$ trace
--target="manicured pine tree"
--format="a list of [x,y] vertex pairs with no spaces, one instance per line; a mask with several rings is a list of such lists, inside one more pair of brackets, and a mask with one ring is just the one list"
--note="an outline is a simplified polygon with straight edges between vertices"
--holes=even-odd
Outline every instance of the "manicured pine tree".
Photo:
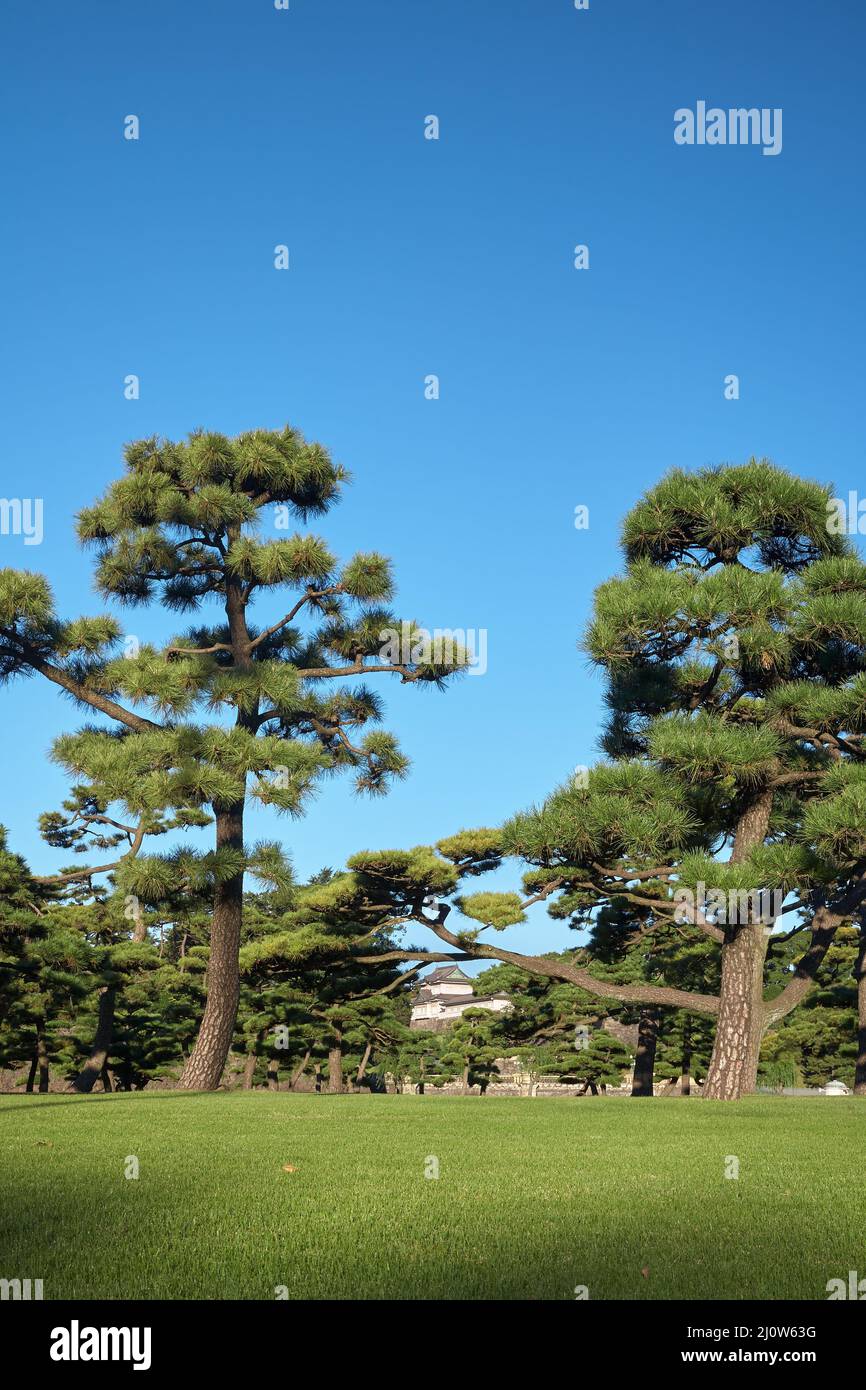
[[[643,891],[677,883],[692,890],[697,902],[687,915],[721,947],[721,984],[716,1039],[704,1094],[729,1099],[753,1088],[762,1034],[804,997],[834,933],[866,894],[866,824],[857,787],[863,777],[862,731],[866,724],[866,568],[834,526],[830,489],[793,477],[754,459],[746,467],[672,473],[628,516],[624,529],[627,574],[599,589],[587,649],[609,675],[608,752],[652,765],[677,785],[704,840],[650,880],[642,876]],[[765,1000],[767,948],[779,913],[756,907],[756,892],[775,889],[787,910],[801,907],[812,930],[811,941],[785,990]],[[713,917],[702,885],[728,893],[728,912]],[[743,895],[730,912],[730,891]]]
[[8,843],[8,830],[0,824],[0,988],[3,992],[3,1006],[0,1017],[7,1017],[11,999],[29,968],[26,960],[27,946],[30,939],[38,930],[39,925],[55,896],[54,891],[42,884],[32,875],[24,858],[10,849]]
[[327,1049],[329,1092],[342,1092],[345,1067],[357,1055],[356,1073],[360,1069],[362,1080],[375,1045],[389,1047],[400,1028],[391,1000],[381,993],[400,978],[395,966],[390,962],[377,969],[372,961],[361,966],[344,960],[326,965],[317,982],[316,999],[311,1013]]
[[[858,993],[857,968],[861,945],[861,934],[853,923],[839,928],[817,974],[815,987],[800,1009],[782,1019],[778,1026],[764,1035],[761,1051],[759,1079],[769,1084],[820,1086],[833,1078],[855,1087],[858,1050]],[[802,933],[779,943],[779,964],[784,968],[786,962],[795,961],[804,948]]]
[[866,1096],[866,929],[861,922],[855,969],[855,976],[857,983],[857,1002],[858,1040],[854,1090],[857,1095]]
[[379,1047],[373,1063],[369,1069],[379,1077],[381,1086],[389,1073],[394,1077],[398,1089],[402,1090],[407,1083],[415,1087],[417,1095],[425,1095],[428,1085],[438,1089],[450,1078],[441,1061],[445,1037],[441,1032],[404,1027],[399,1032],[395,1030],[389,1043]]
[[544,1074],[551,1075],[564,1084],[576,1084],[595,1095],[609,1087],[620,1088],[624,1075],[632,1066],[633,1056],[626,1045],[605,1030],[599,1029],[591,1033],[585,1045],[576,1048],[565,1039],[545,1045],[543,1063]]
[[[624,523],[625,574],[599,588],[586,648],[608,675],[609,725],[604,743],[611,760],[568,782],[540,806],[515,817],[500,830],[464,831],[414,855],[419,869],[431,855],[429,892],[455,896],[431,921],[400,854],[363,854],[349,860],[359,892],[377,897],[399,888],[399,910],[429,927],[449,952],[397,950],[395,960],[499,959],[540,975],[568,980],[607,1000],[688,1010],[717,1019],[715,1039],[704,1095],[732,1100],[754,1089],[762,1037],[806,997],[837,930],[860,912],[866,893],[866,567],[833,525],[832,489],[791,476],[763,460],[742,466],[671,473],[640,502]],[[549,899],[577,920],[606,907],[635,909],[647,936],[676,925],[690,943],[707,940],[717,949],[721,982],[718,993],[661,983],[612,983],[585,966],[505,950],[480,935],[523,920],[527,906]],[[767,991],[767,949],[779,917],[793,911],[807,930],[807,942],[782,989]],[[458,895],[459,882],[496,865],[508,855],[525,861],[524,893]],[[444,917],[452,905],[475,925],[451,928]],[[443,891],[443,859],[455,867],[450,886]]]
[[289,1070],[290,1089],[296,1084],[309,1062],[316,1043],[311,1014],[314,1001],[304,977],[304,956],[294,952],[289,968],[269,951],[270,938],[285,931],[282,914],[290,908],[295,896],[295,884],[287,879],[279,892],[245,893],[242,933],[240,999],[233,1047],[244,1055],[242,1083],[244,1089],[252,1089],[259,1083],[275,1090],[281,1083],[281,1071]]
[[66,927],[79,931],[90,955],[89,969],[95,981],[89,995],[95,1009],[84,1008],[76,1027],[92,1029],[92,1037],[84,1042],[86,1060],[73,1080],[73,1090],[88,1094],[99,1079],[106,1085],[118,998],[127,983],[137,972],[158,967],[154,935],[191,909],[190,892],[180,892],[175,899],[149,905],[123,891],[124,873],[150,837],[209,823],[209,817],[196,808],[185,808],[175,814],[143,813],[135,824],[124,823],[116,806],[100,798],[99,788],[77,783],[59,811],[40,816],[41,835],[51,847],[66,849],[79,856],[123,850],[118,859],[100,865],[86,864],[68,869],[41,881],[55,886],[55,893],[65,906],[63,917]]
[[[261,1033],[288,1031],[289,1039],[302,1030],[306,1063],[311,1055],[327,1060],[329,1092],[341,1092],[347,1067],[354,1078],[349,1084],[360,1085],[377,1049],[389,1048],[404,1031],[409,1012],[408,1004],[399,997],[405,992],[405,979],[391,959],[378,960],[394,944],[377,930],[377,923],[390,909],[390,904],[376,909],[367,904],[363,915],[344,910],[342,884],[328,876],[280,897],[259,894],[248,907],[243,928],[248,939],[241,951],[242,982],[249,989],[253,1023],[261,1046],[266,1046],[273,1064],[283,1060]],[[363,963],[356,958],[355,947],[362,943],[367,956]]]
[[496,1060],[502,1056],[503,1039],[494,1014],[482,1008],[467,1008],[443,1036],[439,1060],[442,1070],[447,1077],[460,1080],[463,1094],[468,1094],[474,1085],[478,1085],[483,1096],[491,1081],[498,1075]]
[[[52,1072],[61,1074],[74,1090],[87,1093],[99,1082],[111,1091],[111,1073],[134,1074],[139,1085],[154,1075],[170,1075],[181,1059],[182,1037],[193,1034],[203,998],[158,951],[154,940],[165,920],[156,910],[131,909],[123,896],[95,877],[107,867],[84,866],[44,878],[30,875],[20,857],[0,851],[9,871],[0,875],[0,1057],[4,1066],[31,1065],[26,1089],[48,1090]],[[150,1065],[157,1052],[160,1068]]]
[[[119,942],[129,936],[108,885],[94,885],[94,878],[113,866],[73,868],[46,878],[31,875],[21,859],[2,851],[7,868],[0,891],[2,951],[0,962],[0,1016],[3,1020],[2,1048],[8,1064],[32,1059],[27,1089],[32,1089],[38,1071],[40,1091],[48,1090],[51,1064],[73,1076],[81,1063],[81,1028],[93,1033],[90,1057],[77,1080],[89,1079],[76,1089],[90,1090],[104,1067],[119,973],[140,966],[143,947],[127,947],[127,959],[111,968],[109,942],[114,932]],[[74,795],[77,830],[64,844],[68,847],[80,834],[84,839],[86,822],[107,820]],[[53,844],[61,843],[55,833],[64,816],[42,816],[43,835]],[[117,922],[109,926],[112,909]]]
[[[78,521],[79,539],[97,550],[96,581],[102,596],[131,606],[159,602],[169,611],[199,613],[203,623],[159,646],[124,639],[120,624],[111,617],[60,620],[47,582],[36,574],[0,571],[0,676],[40,674],[113,726],[91,726],[56,741],[55,758],[92,786],[101,803],[119,799],[133,817],[211,810],[215,829],[213,849],[204,855],[140,856],[124,878],[125,891],[151,902],[184,885],[212,892],[207,998],[199,1035],[179,1084],[189,1089],[214,1089],[220,1081],[234,1030],[239,994],[238,961],[246,872],[278,884],[286,870],[278,846],[246,846],[243,821],[249,796],[297,816],[320,779],[351,768],[359,790],[376,793],[406,772],[407,762],[390,733],[370,729],[381,717],[380,699],[366,686],[346,685],[346,679],[377,673],[394,673],[405,683],[441,683],[467,660],[456,650],[438,665],[423,642],[393,660],[380,658],[384,634],[401,627],[385,605],[393,592],[390,565],[382,555],[362,552],[340,568],[323,540],[312,534],[285,534],[291,521],[322,515],[337,499],[347,476],[326,452],[288,427],[280,432],[255,430],[234,438],[200,430],[181,443],[151,438],[126,447],[126,472]],[[290,598],[254,626],[252,605],[288,589]]]
[[[319,1023],[327,1046],[329,1073],[329,1091],[334,1092],[344,1089],[343,1078],[349,1090],[360,1086],[380,1053],[392,1051],[408,1031],[403,1016],[408,1013],[401,1000],[386,992],[393,981],[400,979],[393,965],[356,967],[349,974],[344,965],[340,971],[327,973],[327,984],[322,988],[323,1006],[314,1006],[313,1019]],[[332,1003],[335,994],[346,996]]]
[[855,1010],[857,1038],[852,1082],[855,1095],[866,1096],[866,925],[862,911],[841,929],[828,953],[821,980],[831,982],[826,996],[821,1000],[838,1008],[849,1008]]
[[770,1085],[787,1085],[817,1088],[832,1080],[840,1080],[850,1087],[854,1084],[857,1047],[856,1017],[852,1009],[815,1005],[810,1002],[785,1021],[781,1027],[765,1036],[761,1051],[759,1079]]
[[56,1029],[59,1014],[78,985],[78,976],[83,963],[73,938],[56,931],[51,915],[54,892],[36,880],[22,857],[9,850],[6,827],[0,827],[0,1066],[10,1069],[29,1064],[26,1090],[48,1091],[52,1053],[57,1040]]
[[275,1090],[280,1083],[280,1072],[288,1069],[290,1090],[295,1086],[306,1069],[316,1048],[317,1036],[311,1013],[314,1003],[312,996],[305,994],[292,979],[270,978],[268,972],[256,972],[252,977],[242,970],[240,1003],[234,1045],[244,1053],[243,1088],[250,1089],[266,1078],[269,1087]]
[[128,971],[118,992],[114,1016],[112,1043],[102,1076],[105,1090],[142,1090],[152,1081],[176,1082],[194,1039],[204,999],[201,974],[160,959],[154,951],[146,967]]
[[[502,992],[509,996],[511,1008],[497,1015],[503,1039],[503,1056],[518,1055],[534,1079],[541,1074],[541,1053],[551,1057],[550,1047],[576,1048],[583,1045],[597,1029],[608,1021],[607,1011],[594,996],[567,982],[528,974],[517,966],[498,963],[483,971],[474,979],[476,994],[484,996]],[[549,959],[576,963],[579,957],[577,950],[561,953],[549,953]]]
[[116,900],[98,891],[86,901],[66,898],[64,907],[52,912],[52,920],[78,936],[82,971],[86,973],[81,986],[82,997],[75,1011],[70,1032],[75,1044],[69,1065],[75,1072],[72,1089],[84,1093],[90,1092],[98,1081],[105,1083],[107,1066],[114,1037],[114,1019],[118,995],[132,975],[157,963],[155,951],[149,942],[131,940],[130,924],[123,919]]
[[697,1083],[703,1084],[708,1069],[714,1037],[713,1018],[679,1010],[664,1010],[662,1014],[655,1063],[655,1078],[667,1083],[667,1091],[679,1093],[684,1096],[701,1093]]
[[[719,981],[717,954],[713,943],[705,938],[685,940],[678,925],[664,922],[653,923],[654,930],[645,929],[653,921],[647,909],[635,904],[624,902],[596,911],[589,905],[573,914],[572,926],[589,928],[586,955],[596,972],[617,983],[664,982],[691,990],[717,989]],[[622,1024],[636,1026],[637,1036],[631,1094],[633,1098],[653,1097],[658,1049],[666,1059],[665,1074],[670,1076],[672,1032],[676,1032],[681,1048],[679,1080],[688,1090],[692,1052],[691,1031],[688,1022],[673,1028],[674,1011],[646,1004],[624,1008],[617,1013]]]

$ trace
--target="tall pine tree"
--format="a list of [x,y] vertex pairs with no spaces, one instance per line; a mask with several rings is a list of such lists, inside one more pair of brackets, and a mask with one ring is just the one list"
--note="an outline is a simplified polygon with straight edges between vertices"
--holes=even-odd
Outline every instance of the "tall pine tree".
[[[380,701],[369,687],[346,682],[369,673],[395,673],[403,682],[440,684],[466,661],[458,650],[436,665],[410,643],[404,660],[382,659],[383,633],[400,626],[386,606],[393,592],[390,564],[377,553],[360,553],[340,567],[321,537],[289,531],[290,524],[323,514],[336,502],[347,476],[324,449],[288,427],[278,432],[257,430],[232,438],[199,430],[182,443],[154,438],[133,442],[125,450],[126,471],[78,521],[79,538],[96,551],[96,583],[104,598],[128,605],[159,603],[169,611],[201,614],[200,624],[158,646],[128,638],[112,616],[62,621],[45,578],[26,572],[0,571],[0,676],[39,674],[111,724],[91,725],[56,742],[55,758],[88,784],[101,804],[119,799],[132,817],[211,810],[216,835],[210,853],[139,857],[125,868],[121,888],[144,901],[159,901],[179,887],[210,888],[213,903],[205,1010],[198,1037],[179,1084],[188,1089],[210,1089],[218,1086],[232,1038],[239,996],[238,958],[245,874],[278,884],[286,871],[278,845],[246,846],[243,821],[249,797],[297,816],[320,779],[350,768],[359,790],[378,793],[408,768],[393,736],[373,727],[381,717]],[[256,627],[251,608],[286,590],[290,595]]]
[[[866,567],[836,526],[830,488],[796,478],[762,460],[741,466],[672,473],[646,495],[624,522],[625,573],[599,588],[586,648],[608,677],[609,724],[603,744],[610,760],[567,782],[546,801],[495,830],[462,831],[430,850],[356,855],[350,863],[356,890],[376,901],[396,892],[398,912],[428,926],[449,951],[396,950],[393,957],[412,961],[479,958],[511,962],[535,974],[569,981],[607,1000],[701,1013],[716,1019],[715,1042],[703,1094],[716,1099],[734,1099],[754,1088],[761,1039],[807,995],[839,927],[858,916],[866,899]],[[631,920],[646,937],[678,927],[688,948],[703,940],[714,944],[721,976],[718,992],[680,986],[676,970],[666,979],[662,955],[654,956],[659,982],[619,983],[602,978],[586,963],[522,954],[498,946],[481,934],[522,921],[528,906],[546,899],[557,916],[588,924],[604,908]],[[508,855],[525,861],[524,893],[458,893],[460,882],[499,864]],[[766,958],[780,918],[790,912],[807,940],[781,988]],[[434,917],[421,903],[425,876],[428,892],[453,897]],[[448,908],[457,906],[470,925],[448,926]]]

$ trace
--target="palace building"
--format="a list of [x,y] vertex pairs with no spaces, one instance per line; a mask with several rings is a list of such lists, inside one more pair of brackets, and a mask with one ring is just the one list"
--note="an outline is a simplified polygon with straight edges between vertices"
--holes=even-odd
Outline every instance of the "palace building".
[[474,995],[472,980],[457,966],[445,966],[435,970],[423,979],[420,988],[414,997],[409,1028],[443,1031],[460,1018],[467,1009],[480,1008],[496,1012],[506,1011],[512,1007],[510,999],[503,991],[487,996]]

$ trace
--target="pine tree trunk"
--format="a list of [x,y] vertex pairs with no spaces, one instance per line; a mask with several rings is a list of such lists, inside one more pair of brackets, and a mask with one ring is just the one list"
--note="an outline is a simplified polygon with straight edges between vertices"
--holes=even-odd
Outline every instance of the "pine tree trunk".
[[[704,1098],[721,1100],[736,1099],[755,1090],[760,1047],[765,1025],[763,998],[764,963],[768,946],[768,935],[765,923],[751,921],[751,907],[749,923],[726,925],[722,953],[721,987],[715,1040],[703,1094]],[[763,789],[742,815],[738,824],[731,856],[731,864],[743,862],[766,838],[773,801],[772,789]]]
[[866,1096],[866,925],[861,925],[861,932],[856,967],[858,1010],[858,1047],[855,1074],[854,1095]]
[[469,1082],[469,1067],[468,1065],[464,1067],[462,1078],[462,1094],[469,1094],[470,1089]]
[[253,1082],[258,1060],[257,1053],[253,1050],[247,1053],[245,1061],[243,1077],[243,1090],[251,1090],[253,1087]]
[[104,1074],[113,1035],[116,992],[115,987],[104,987],[100,992],[99,998],[97,1023],[90,1054],[86,1063],[73,1083],[73,1090],[80,1093],[91,1093],[98,1079]]
[[365,1075],[372,1049],[372,1042],[368,1041],[366,1045],[365,1050],[358,1068],[355,1080],[355,1085],[360,1085]]
[[[211,928],[210,953],[206,979],[207,1000],[197,1039],[178,1084],[180,1089],[199,1090],[215,1090],[219,1086],[233,1036],[239,1000],[239,952],[242,918],[244,876],[243,871],[217,884]],[[243,802],[229,809],[216,811],[216,847],[243,850]]]
[[706,1099],[732,1100],[755,1091],[760,1047],[764,1029],[763,998],[763,978],[768,939],[764,925],[754,923],[729,929],[729,936],[722,948],[722,969],[719,1012],[714,1046],[703,1094]]
[[691,1060],[692,1056],[691,1041],[691,1032],[687,1020],[684,1026],[681,1063],[680,1092],[683,1097],[691,1094]]
[[316,1061],[314,1073],[315,1081],[315,1092],[320,1094],[322,1087],[322,1080],[321,1063]]
[[37,1035],[37,1055],[39,1075],[39,1094],[46,1094],[49,1090],[50,1079],[48,1054],[44,1032],[40,1030]]
[[276,1058],[272,1057],[268,1059],[267,1070],[267,1085],[269,1090],[279,1090],[279,1064]]
[[32,1094],[34,1090],[34,1084],[38,1066],[38,1055],[35,1049],[31,1061],[31,1062],[25,1089],[25,1093]]
[[104,1065],[101,1074],[101,1079],[103,1087],[103,1091],[106,1093],[113,1093],[113,1086],[110,1073],[107,1065]]
[[328,1089],[330,1093],[342,1093],[343,1085],[342,1060],[342,1034],[336,1030],[335,1040],[328,1053],[328,1070],[329,1078]]
[[639,1017],[639,1029],[631,1093],[632,1097],[652,1097],[654,1093],[654,1066],[659,1024],[659,1015],[657,1010],[650,1008],[642,1008]]
[[308,1048],[302,1060],[291,1077],[289,1088],[293,1092],[297,1085],[306,1068],[310,1058],[310,1051]]

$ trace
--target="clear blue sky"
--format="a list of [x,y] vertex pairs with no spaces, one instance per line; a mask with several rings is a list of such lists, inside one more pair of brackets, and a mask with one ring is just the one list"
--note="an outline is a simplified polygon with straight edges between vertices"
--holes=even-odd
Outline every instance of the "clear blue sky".
[[[6,1],[2,15],[4,170],[3,496],[44,497],[45,541],[38,547],[0,536],[0,564],[44,570],[66,615],[102,610],[90,587],[90,559],[74,543],[73,516],[115,476],[125,439],[291,423],[326,443],[356,478],[343,503],[319,528],[340,553],[377,548],[395,557],[401,611],[430,625],[488,629],[489,671],[440,696],[384,681],[389,721],[413,760],[412,777],[381,802],[360,802],[345,784],[330,784],[302,824],[252,815],[250,838],[281,832],[302,876],[364,847],[420,844],[464,826],[498,822],[595,757],[602,687],[576,649],[595,585],[618,567],[617,528],[636,496],[668,469],[767,455],[788,469],[864,490],[863,67],[866,9],[854,0],[742,0],[687,6],[667,0],[593,0],[584,13],[567,0],[298,0],[282,13],[268,0]],[[35,830],[38,812],[59,805],[66,784],[45,759],[52,736],[82,720],[53,688],[34,680],[0,692],[5,729],[3,814],[15,846],[42,872],[59,864]],[[783,153],[771,159],[752,147],[677,147],[672,113],[697,104],[783,108]],[[561,946],[567,935],[542,920],[514,943]],[[127,632],[165,633],[161,620],[125,613]],[[572,268],[575,243],[590,245],[590,271]],[[275,244],[289,244],[291,270],[273,270]],[[141,400],[123,400],[126,374],[141,376]],[[140,141],[123,140],[123,118],[140,116]],[[440,375],[441,400],[424,400],[426,374]],[[722,379],[739,375],[741,399],[725,401]],[[574,530],[575,505],[590,507],[590,530]],[[439,142],[422,138],[428,114],[442,122]]]

